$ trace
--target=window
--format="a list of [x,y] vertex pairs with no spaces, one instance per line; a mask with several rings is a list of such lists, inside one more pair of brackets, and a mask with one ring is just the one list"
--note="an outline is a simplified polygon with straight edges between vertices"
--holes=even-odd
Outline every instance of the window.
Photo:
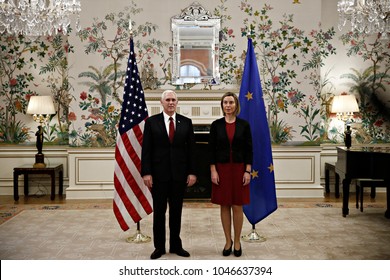
[[200,75],[200,69],[193,65],[184,65],[180,67],[180,76],[195,77],[199,77]]

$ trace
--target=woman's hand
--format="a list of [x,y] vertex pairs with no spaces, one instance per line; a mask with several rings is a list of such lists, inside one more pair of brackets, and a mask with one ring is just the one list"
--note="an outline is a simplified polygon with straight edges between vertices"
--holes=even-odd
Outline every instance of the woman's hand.
[[249,184],[250,182],[251,176],[248,172],[244,172],[243,179],[243,186],[245,186]]
[[212,183],[216,184],[214,185],[219,185],[219,176],[217,171],[211,171],[211,179]]

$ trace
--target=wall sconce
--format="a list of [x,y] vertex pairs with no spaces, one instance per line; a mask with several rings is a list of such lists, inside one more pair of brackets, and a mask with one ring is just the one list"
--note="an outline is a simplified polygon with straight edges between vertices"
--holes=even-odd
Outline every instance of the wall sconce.
[[51,115],[56,113],[54,106],[53,101],[51,96],[31,96],[28,105],[27,110],[27,114],[32,114],[34,121],[39,122],[38,130],[35,135],[36,135],[36,146],[38,151],[35,157],[35,162],[33,166],[35,168],[44,168],[47,166],[44,162],[44,154],[42,153],[43,143],[43,125],[49,121]]
[[346,125],[346,129],[344,138],[345,146],[346,146],[348,150],[351,146],[351,135],[350,122],[353,117],[354,112],[359,112],[359,107],[356,99],[354,95],[349,95],[345,93],[340,94],[342,95],[334,96],[332,103],[331,111],[332,113],[336,113],[338,118],[339,119],[344,121]]

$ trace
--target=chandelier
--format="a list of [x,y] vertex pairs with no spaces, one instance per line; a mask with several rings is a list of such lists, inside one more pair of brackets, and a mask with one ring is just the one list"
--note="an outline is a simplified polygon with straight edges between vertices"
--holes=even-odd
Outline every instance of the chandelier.
[[390,18],[390,0],[339,0],[337,6],[339,14],[339,20],[338,27],[340,31],[345,25],[348,19],[351,23],[351,31],[356,31],[360,33],[372,34],[381,33],[381,36],[387,38],[387,35],[390,31],[389,16]]
[[0,0],[0,34],[6,33],[18,35],[19,34],[29,37],[35,37],[43,35],[54,35],[58,33],[68,34],[71,21],[70,17],[73,15],[78,16],[75,25],[76,31],[80,31],[80,17],[81,5],[80,0]]

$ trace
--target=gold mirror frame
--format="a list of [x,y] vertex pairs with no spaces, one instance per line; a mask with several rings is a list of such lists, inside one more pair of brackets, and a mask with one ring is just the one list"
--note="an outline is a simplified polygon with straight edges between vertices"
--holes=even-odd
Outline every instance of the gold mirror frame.
[[198,3],[194,2],[182,11],[180,15],[177,15],[171,18],[171,28],[173,36],[173,50],[172,85],[196,84],[201,84],[216,85],[220,83],[219,62],[219,44],[220,18],[213,16],[210,12],[206,10]]

